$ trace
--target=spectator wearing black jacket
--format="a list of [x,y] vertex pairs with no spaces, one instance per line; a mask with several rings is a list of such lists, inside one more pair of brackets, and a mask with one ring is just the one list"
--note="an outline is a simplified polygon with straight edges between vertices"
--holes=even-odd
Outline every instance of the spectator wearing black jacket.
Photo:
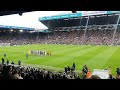
[[76,65],[75,65],[74,61],[72,66],[75,71],[75,69]]
[[11,75],[12,76],[10,72],[10,66],[3,66],[2,75],[2,79],[11,79]]
[[70,67],[68,65],[68,71],[70,71]]
[[67,75],[67,71],[68,71],[66,66],[65,68],[65,72]]
[[5,62],[4,58],[2,58],[2,64],[6,63]]
[[117,75],[120,75],[120,69],[118,68],[116,68],[116,71]]
[[21,61],[19,59],[18,64],[19,65],[21,65]]
[[88,69],[86,65],[84,65],[82,70],[83,76],[83,78],[85,78],[88,71]]
[[14,62],[12,60],[11,64],[14,65]]
[[9,65],[9,61],[8,58],[6,63],[8,64],[6,65]]

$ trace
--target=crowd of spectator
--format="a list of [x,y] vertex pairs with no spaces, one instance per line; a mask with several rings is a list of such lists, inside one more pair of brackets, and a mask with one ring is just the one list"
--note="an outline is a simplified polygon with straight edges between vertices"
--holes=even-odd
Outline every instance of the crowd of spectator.
[[101,30],[97,29],[99,30],[87,30],[85,34],[85,30],[81,30],[65,31],[56,31],[52,33],[40,33],[36,32],[34,33],[30,33],[26,32],[28,33],[21,32],[23,33],[8,34],[0,35],[1,36],[0,39],[0,43],[11,43],[11,45],[15,45],[32,44],[66,44],[83,45],[120,45],[120,32],[118,29],[115,35],[114,39],[113,41],[114,30]]
[[[33,44],[66,44],[83,45],[109,45],[113,44],[116,45],[120,45],[120,32],[118,29],[117,31],[114,38],[114,42],[111,40],[113,40],[114,30],[87,30],[86,34],[85,31],[86,30],[74,30],[72,31],[56,31],[52,33],[37,33],[39,32],[33,33],[28,33],[30,32],[23,33],[25,32],[19,33],[15,32],[9,33],[0,34],[0,43],[9,43],[12,45],[16,45]],[[21,66],[21,62],[19,60],[18,66],[14,65],[14,62],[11,62],[11,64],[9,64],[9,60],[7,60],[6,65],[4,59],[2,59],[2,64],[0,64],[0,79],[80,79],[79,75],[76,75],[75,70],[75,65],[74,65],[70,68],[69,66],[65,68],[64,72],[53,72],[38,68],[29,67]],[[90,71],[87,67],[86,65],[85,65],[82,70],[83,76],[84,79],[89,78],[101,78],[97,76],[91,76],[91,72]],[[116,71],[117,73],[116,79],[120,79],[120,70],[118,67]],[[110,75],[110,80],[112,77],[112,75]],[[6,55],[3,56],[6,57]]]
[[[82,73],[83,77],[79,77],[81,76],[79,75],[75,72],[75,63],[73,63],[72,67],[69,66],[64,68],[64,71],[62,72],[46,70],[47,69],[42,69],[38,68],[25,66],[21,65],[21,61],[19,59],[18,64],[16,64],[12,61],[10,65],[9,60],[6,61],[6,63],[2,57],[2,63],[0,65],[0,79],[38,79],[36,80],[43,79],[103,79],[101,78],[97,75],[92,75],[92,73],[88,67],[86,66],[88,65],[84,65],[81,71],[82,71]],[[109,73],[109,78],[107,79],[120,79],[120,68],[116,68],[116,78],[113,78],[112,74]]]
[[[20,64],[19,65],[20,60],[19,62],[18,60],[18,65],[15,65],[13,61],[10,65],[8,62],[8,59],[6,63],[3,58],[2,60],[2,64],[0,64],[0,79],[39,79],[37,80],[42,79],[80,79],[80,78],[79,76],[75,74],[74,69],[71,69],[73,70],[68,70],[68,67],[66,70],[66,67],[64,72],[56,72],[50,71],[43,69],[31,67],[23,66]],[[73,68],[74,68],[74,64],[73,63]]]

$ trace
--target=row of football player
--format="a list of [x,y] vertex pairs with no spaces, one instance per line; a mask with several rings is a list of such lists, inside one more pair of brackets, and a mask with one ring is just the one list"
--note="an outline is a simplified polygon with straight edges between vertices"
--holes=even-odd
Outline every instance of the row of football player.
[[32,50],[31,49],[30,54],[33,54],[43,56],[44,55],[45,56],[46,55],[51,56],[51,52],[47,52],[38,50]]

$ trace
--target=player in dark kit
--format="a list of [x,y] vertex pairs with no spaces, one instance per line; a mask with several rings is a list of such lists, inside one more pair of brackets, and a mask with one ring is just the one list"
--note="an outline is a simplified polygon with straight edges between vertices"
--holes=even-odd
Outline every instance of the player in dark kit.
[[48,57],[49,56],[49,52],[47,52]]
[[6,54],[4,54],[4,57],[6,57]]

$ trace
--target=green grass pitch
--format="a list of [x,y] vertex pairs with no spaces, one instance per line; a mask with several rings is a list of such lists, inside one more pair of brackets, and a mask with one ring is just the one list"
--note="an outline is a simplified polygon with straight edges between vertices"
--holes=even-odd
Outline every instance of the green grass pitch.
[[[25,65],[37,67],[54,70],[59,71],[63,71],[65,66],[69,66],[71,67],[73,62],[75,62],[76,66],[76,70],[77,72],[81,71],[84,64],[86,64],[91,71],[94,69],[101,69],[108,68],[110,65],[112,69],[112,74],[115,75],[116,75],[116,67],[119,67],[120,65],[120,47],[118,46],[96,46],[74,45],[49,45],[41,44],[39,45],[28,45],[18,46],[4,47],[0,47],[0,58],[2,58],[4,57],[4,53],[6,53],[7,57],[6,56],[5,60],[9,59],[10,61],[14,61],[16,65],[19,59],[20,61],[21,59],[22,64]],[[28,59],[26,59],[26,53],[30,50],[39,50],[48,51],[52,52],[52,56],[45,56],[29,55]]]

